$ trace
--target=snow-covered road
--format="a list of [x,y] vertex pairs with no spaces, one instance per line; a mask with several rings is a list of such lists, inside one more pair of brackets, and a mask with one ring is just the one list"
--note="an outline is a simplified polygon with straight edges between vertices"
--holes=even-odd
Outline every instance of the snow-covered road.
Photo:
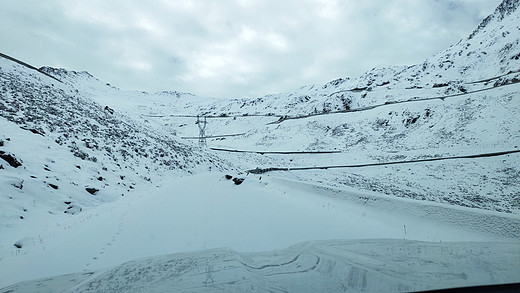
[[435,242],[458,241],[513,241],[507,236],[466,229],[462,224],[454,225],[433,219],[420,218],[414,213],[404,214],[402,210],[382,209],[376,205],[366,205],[361,202],[327,196],[326,192],[266,176],[248,176],[242,185],[236,185],[219,173],[207,173],[193,176],[167,179],[161,186],[144,190],[137,190],[133,198],[122,198],[118,201],[87,210],[77,215],[55,215],[16,232],[10,231],[4,235],[18,235],[22,248],[0,246],[0,288],[17,282],[73,272],[83,272],[112,267],[138,258],[182,252],[189,252],[217,248],[225,248],[243,252],[254,252],[284,249],[294,244],[306,241],[338,239],[403,239]]

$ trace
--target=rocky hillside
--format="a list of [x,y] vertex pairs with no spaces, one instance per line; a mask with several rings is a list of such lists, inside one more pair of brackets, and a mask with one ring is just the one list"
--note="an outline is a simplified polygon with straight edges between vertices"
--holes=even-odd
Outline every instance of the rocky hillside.
[[196,150],[152,129],[143,126],[109,107],[92,101],[81,87],[54,79],[38,71],[4,58],[0,58],[0,202],[3,208],[0,217],[3,223],[22,221],[35,213],[77,213],[87,207],[128,195],[135,189],[158,183],[164,174],[187,174],[202,170],[219,168],[223,166],[215,157]]

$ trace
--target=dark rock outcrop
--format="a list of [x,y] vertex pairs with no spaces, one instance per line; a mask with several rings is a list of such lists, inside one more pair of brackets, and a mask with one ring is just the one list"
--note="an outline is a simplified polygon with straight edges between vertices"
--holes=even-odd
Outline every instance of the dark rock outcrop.
[[0,151],[0,158],[4,160],[11,166],[15,168],[22,166],[22,164],[14,155],[7,153],[3,151]]
[[100,189],[92,188],[85,188],[86,191],[92,195],[95,195],[99,190]]

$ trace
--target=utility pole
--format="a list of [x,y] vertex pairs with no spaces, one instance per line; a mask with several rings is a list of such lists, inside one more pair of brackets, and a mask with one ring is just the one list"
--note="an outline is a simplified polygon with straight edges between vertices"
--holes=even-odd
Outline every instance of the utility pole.
[[199,129],[199,146],[202,147],[207,147],[207,145],[205,131],[207,123],[206,116],[203,116],[203,120],[200,119],[199,115],[197,115],[197,122]]

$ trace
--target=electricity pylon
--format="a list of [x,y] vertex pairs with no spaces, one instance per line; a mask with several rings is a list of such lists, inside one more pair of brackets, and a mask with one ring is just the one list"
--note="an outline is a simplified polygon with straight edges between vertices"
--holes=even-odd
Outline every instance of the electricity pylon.
[[206,116],[203,116],[203,120],[200,119],[199,115],[197,115],[197,122],[199,129],[199,146],[202,147],[207,147],[207,145],[205,131],[207,125]]

